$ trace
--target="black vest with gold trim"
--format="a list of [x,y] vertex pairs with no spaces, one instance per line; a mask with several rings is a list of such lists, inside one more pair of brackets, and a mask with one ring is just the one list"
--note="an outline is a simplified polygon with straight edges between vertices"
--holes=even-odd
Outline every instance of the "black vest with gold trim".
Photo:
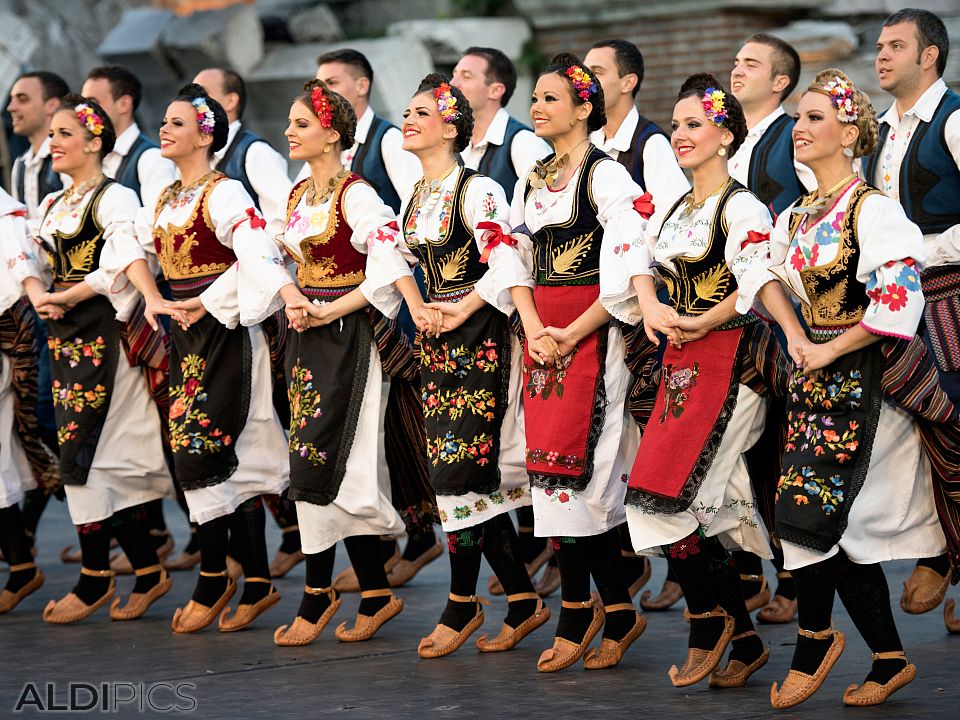
[[[436,298],[469,293],[487,270],[487,265],[480,262],[480,252],[475,241],[473,229],[468,226],[464,219],[464,203],[468,184],[473,177],[480,174],[475,171],[462,167],[454,189],[450,209],[450,216],[446,232],[439,238],[423,237],[423,244],[413,237],[405,237],[408,248],[418,259],[424,271],[428,296]],[[417,206],[415,202],[410,202],[404,213],[403,226],[405,234]]]
[[85,276],[99,267],[101,254],[103,247],[103,229],[97,221],[96,214],[100,201],[106,189],[116,181],[105,178],[94,191],[84,210],[83,215],[76,231],[69,235],[62,233],[58,230],[54,232],[55,246],[50,254],[53,270],[54,282],[58,284],[73,284],[84,280]]

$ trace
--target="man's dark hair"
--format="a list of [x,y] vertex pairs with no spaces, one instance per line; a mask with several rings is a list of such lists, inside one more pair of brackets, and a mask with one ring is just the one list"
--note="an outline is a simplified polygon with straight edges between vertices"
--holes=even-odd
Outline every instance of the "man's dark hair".
[[505,91],[501,99],[501,106],[507,106],[516,88],[517,80],[517,73],[513,62],[499,49],[485,47],[471,46],[462,54],[480,57],[486,60],[487,64],[486,77],[487,84],[494,82],[502,83],[505,87]]
[[18,79],[29,78],[37,78],[42,87],[43,100],[46,101],[52,98],[57,98],[61,100],[70,92],[67,83],[58,75],[52,72],[46,71],[30,71],[22,74]]
[[317,59],[317,63],[318,67],[324,64],[333,63],[341,63],[354,68],[359,71],[360,75],[368,79],[372,88],[374,77],[374,71],[368,59],[360,52],[354,49],[347,48],[328,52],[320,55]]
[[246,106],[247,98],[247,91],[245,83],[241,75],[233,70],[225,68],[215,68],[222,73],[224,94],[236,93],[238,97],[238,102],[236,110],[238,119],[242,118]]
[[644,78],[645,67],[642,53],[636,45],[626,40],[617,38],[604,40],[595,43],[591,49],[610,48],[615,51],[615,60],[620,77],[630,74],[635,74],[638,79],[637,83],[632,92],[633,98],[637,96]]
[[914,24],[918,35],[921,52],[932,45],[937,48],[939,52],[936,67],[938,76],[942,77],[945,70],[949,49],[949,37],[945,26],[941,18],[929,11],[915,8],[906,8],[892,14],[885,19],[883,26],[885,27],[907,22]]
[[131,71],[124,67],[116,65],[103,65],[90,70],[86,76],[86,80],[106,80],[109,84],[111,96],[114,101],[125,95],[132,97],[133,111],[137,110],[142,98],[142,86],[138,78]]
[[772,49],[771,63],[773,76],[783,75],[788,77],[788,84],[780,96],[781,100],[786,99],[796,88],[800,78],[801,66],[801,61],[798,53],[794,47],[780,38],[766,33],[756,33],[747,38],[745,43],[755,43],[764,45]]

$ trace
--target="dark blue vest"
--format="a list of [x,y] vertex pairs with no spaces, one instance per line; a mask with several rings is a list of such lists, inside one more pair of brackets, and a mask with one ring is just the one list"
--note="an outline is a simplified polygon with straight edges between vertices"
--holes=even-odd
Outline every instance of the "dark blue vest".
[[[51,192],[62,190],[63,186],[59,174],[52,169],[52,158],[49,156],[43,160],[39,171],[38,184],[38,196],[36,200],[36,206]],[[14,185],[16,189],[18,201],[27,204],[25,196],[25,154],[17,158],[14,168]]]
[[478,170],[481,174],[493,179],[503,188],[508,202],[512,202],[512,198],[518,178],[512,160],[511,152],[513,139],[521,131],[525,130],[530,131],[528,127],[511,116],[508,119],[502,144],[500,145],[489,144],[478,166]]
[[644,165],[643,154],[646,142],[654,135],[667,136],[657,124],[641,115],[640,115],[631,141],[629,150],[618,154],[617,161],[626,168],[633,178],[645,191],[649,189],[644,177]]
[[358,150],[352,161],[350,169],[371,184],[383,202],[392,208],[395,213],[399,213],[401,202],[400,197],[389,177],[382,153],[382,141],[387,131],[394,127],[390,122],[375,114],[365,142],[359,144]]
[[122,159],[117,171],[115,179],[123,185],[135,191],[139,197],[141,193],[141,184],[138,171],[139,160],[145,151],[158,146],[141,132],[127,153]]
[[748,187],[771,211],[775,218],[806,192],[796,173],[792,137],[793,119],[784,114],[779,117],[769,126],[753,149],[748,172]]
[[267,142],[257,135],[241,127],[223,157],[215,168],[232,179],[240,181],[252,198],[255,204],[259,208],[259,198],[248,177],[246,170],[246,156],[250,146],[257,142]]
[[[920,227],[924,234],[942,233],[951,227],[960,223],[960,171],[951,154],[945,138],[945,127],[948,119],[956,111],[960,110],[960,95],[948,89],[929,123],[921,121],[911,139],[901,165],[899,182],[900,200],[909,219]],[[867,181],[873,183],[876,176],[880,158],[891,126],[882,122],[877,148],[869,157],[867,164]]]

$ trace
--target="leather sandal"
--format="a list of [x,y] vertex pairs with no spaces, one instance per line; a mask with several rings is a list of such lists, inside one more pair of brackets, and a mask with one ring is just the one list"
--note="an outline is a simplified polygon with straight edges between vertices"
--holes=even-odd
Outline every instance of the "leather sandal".
[[954,615],[956,605],[955,600],[951,598],[946,601],[944,608],[944,620],[946,628],[950,634],[960,634],[960,618],[956,618]]
[[452,653],[461,647],[464,643],[484,623],[484,613],[482,605],[489,605],[488,601],[476,595],[470,596],[464,596],[451,593],[447,596],[451,601],[463,603],[471,602],[476,604],[476,613],[461,631],[457,631],[450,627],[442,624],[437,624],[429,636],[422,638],[419,643],[417,651],[420,658],[429,659],[441,657]]
[[191,599],[184,608],[177,608],[171,623],[171,629],[176,634],[188,634],[197,632],[205,628],[214,621],[236,592],[237,584],[224,570],[219,572],[210,572],[200,571],[200,575],[204,577],[227,577],[227,584],[223,593],[213,606],[208,607]]
[[[352,565],[339,573],[334,579],[332,585],[333,589],[340,593],[352,593],[361,591],[359,580]],[[388,576],[393,569],[400,561],[402,557],[399,546],[396,546],[394,553],[384,564],[384,570]]]
[[138,569],[133,573],[138,577],[155,573],[160,573],[160,578],[158,582],[144,593],[132,593],[129,597],[125,606],[120,608],[121,601],[119,597],[115,598],[110,609],[110,616],[112,620],[119,621],[131,620],[141,617],[157,599],[164,596],[172,588],[172,582],[167,571],[159,563],[154,565]]
[[[549,560],[553,554],[553,550],[548,541],[543,551],[530,563],[525,563],[525,568],[528,575],[532,580],[537,573]],[[499,596],[504,594],[504,589],[498,578],[493,574],[488,580],[488,590],[491,595]]]
[[928,612],[936,608],[944,600],[949,584],[949,576],[942,576],[931,568],[917,564],[913,569],[911,576],[903,584],[904,589],[900,601],[900,606],[905,613],[912,614],[920,614]]
[[584,636],[579,644],[560,637],[555,637],[552,647],[544,651],[540,656],[537,663],[537,670],[544,673],[560,671],[576,663],[583,656],[590,644],[602,628],[604,621],[604,614],[592,599],[580,602],[561,601],[561,606],[570,609],[584,609],[593,607],[593,618]]
[[[282,550],[278,549],[274,557],[269,566],[270,578],[282,578],[292,570],[296,565],[305,560],[305,556],[301,549],[291,553],[287,553]],[[282,529],[282,534],[299,531],[299,525],[293,525]]]
[[443,552],[443,543],[439,541],[437,543],[412,561],[401,558],[387,571],[387,578],[391,588],[402,587],[408,583],[428,564],[441,556]]
[[673,581],[666,579],[658,596],[652,596],[652,592],[648,590],[643,592],[640,599],[640,605],[642,609],[649,612],[664,611],[670,608],[684,596],[680,585]]
[[81,566],[80,573],[92,577],[110,577],[108,588],[104,594],[91,605],[85,604],[75,593],[71,592],[58,601],[51,600],[45,608],[42,614],[44,621],[53,624],[71,624],[82,620],[90,616],[98,609],[106,604],[113,598],[116,588],[115,573],[111,570],[92,570]]
[[251,625],[256,618],[278,602],[281,598],[280,594],[272,584],[270,578],[254,577],[249,577],[244,579],[245,583],[265,583],[271,585],[268,594],[252,604],[242,603],[238,605],[232,619],[229,615],[231,608],[228,606],[223,609],[218,621],[218,628],[220,632],[233,632],[241,630]]
[[745,604],[748,612],[752,612],[768,604],[771,599],[771,593],[765,575],[744,574],[740,573],[740,581],[756,582],[760,582],[760,589],[752,596],[745,599]]
[[504,623],[498,635],[492,640],[487,640],[489,634],[483,634],[474,642],[480,652],[501,652],[509,650],[516,646],[526,636],[547,622],[551,615],[550,611],[536,592],[525,592],[506,596],[508,603],[525,600],[537,600],[535,612],[515,628]]
[[275,644],[279,646],[303,646],[311,643],[318,637],[329,622],[342,605],[342,601],[340,597],[332,587],[315,588],[306,585],[303,592],[316,596],[326,594],[330,600],[330,604],[324,611],[317,623],[311,623],[298,615],[291,625],[283,625],[276,629],[273,636]]
[[[0,614],[5,614],[11,612],[23,599],[44,585],[45,577],[38,569],[33,578],[22,587],[15,592],[5,589],[0,594]],[[11,574],[36,567],[36,563],[29,562],[10,566],[9,570]]]
[[607,638],[602,639],[599,648],[589,649],[584,658],[584,665],[586,669],[604,669],[616,666],[621,660],[626,651],[643,633],[647,625],[647,620],[641,613],[637,612],[632,603],[620,603],[604,607],[604,614],[628,610],[634,610],[636,616],[635,623],[624,637],[618,641]]
[[[861,685],[852,684],[848,686],[843,695],[844,704],[848,706],[870,706],[882,704],[896,691],[913,681],[916,676],[916,666],[909,663],[884,685],[870,680]],[[906,659],[905,651],[892,651],[872,654],[872,661],[887,659]]]
[[[798,604],[796,599],[789,599],[776,593],[771,600],[761,609],[757,616],[757,622],[764,624],[785,624],[793,621],[798,609]],[[777,578],[782,579],[792,577],[788,571],[777,572]]]
[[733,637],[734,619],[719,607],[705,613],[690,614],[691,621],[718,617],[723,618],[724,626],[720,636],[712,649],[688,648],[687,657],[682,668],[678,669],[676,665],[671,666],[668,672],[668,676],[675,687],[685,687],[696,683],[704,679],[714,671],[721,660],[728,644]]
[[836,631],[832,627],[821,631],[814,632],[798,628],[798,634],[816,640],[824,640],[832,637],[832,642],[815,673],[811,675],[792,669],[788,673],[779,691],[776,682],[772,684],[770,696],[772,706],[779,709],[792,707],[804,701],[810,697],[817,691],[824,681],[845,647],[845,635],[840,631]]
[[[631,599],[633,599],[637,594],[649,581],[652,575],[652,564],[647,556],[641,556],[644,562],[644,570],[638,578],[627,588]],[[621,552],[624,557],[632,557],[636,555],[622,550]]]
[[404,604],[402,599],[393,594],[392,590],[388,588],[360,592],[361,599],[373,597],[390,597],[390,601],[371,616],[358,613],[355,620],[353,628],[347,628],[347,622],[343,622],[336,628],[335,635],[340,642],[356,642],[370,640],[384,624],[402,612]]
[[[761,668],[768,662],[770,654],[769,648],[765,646],[759,657],[748,665],[737,659],[729,660],[725,667],[716,669],[710,676],[709,684],[711,687],[726,688],[742,687],[746,684],[751,675]],[[731,638],[731,642],[744,638],[758,635],[754,629],[735,636]]]

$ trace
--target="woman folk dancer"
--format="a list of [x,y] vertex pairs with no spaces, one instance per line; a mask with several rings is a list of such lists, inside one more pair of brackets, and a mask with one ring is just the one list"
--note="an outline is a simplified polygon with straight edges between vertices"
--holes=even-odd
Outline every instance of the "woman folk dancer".
[[800,630],[790,670],[781,687],[773,686],[770,700],[775,707],[791,707],[817,691],[844,648],[845,636],[833,628],[830,615],[837,594],[873,654],[873,665],[863,684],[849,686],[842,697],[845,705],[876,705],[915,678],[915,667],[907,661],[891,610],[889,590],[880,562],[940,555],[946,546],[943,528],[955,539],[955,529],[938,524],[932,478],[957,477],[957,413],[937,383],[936,369],[916,331],[925,306],[918,276],[924,252],[921,231],[906,218],[900,204],[858,179],[852,170],[852,159],[869,153],[877,142],[877,119],[869,100],[842,72],[833,69],[820,72],[802,97],[793,136],[796,157],[816,174],[819,191],[805,196],[779,218],[770,245],[774,274],[799,300],[810,335],[791,342],[791,354],[798,362],[787,394],[787,434],[776,506],[776,531],[782,542],[786,567],[796,578]]
[[367,640],[403,609],[403,601],[392,593],[380,552],[380,536],[402,533],[404,525],[391,503],[389,476],[383,450],[384,413],[389,390],[385,363],[412,362],[411,350],[399,337],[399,331],[371,309],[363,292],[368,244],[385,235],[396,238],[396,218],[370,185],[341,165],[341,148],[353,146],[357,120],[349,102],[314,79],[291,106],[287,131],[291,159],[307,161],[312,175],[292,188],[282,242],[285,250],[296,261],[301,297],[287,303],[287,315],[296,332],[287,336],[286,362],[290,412],[290,498],[295,501],[306,564],[306,586],[294,623],[278,628],[273,638],[278,645],[304,645],[315,640],[342,603],[331,582],[337,542],[344,540],[359,586],[361,600],[354,628],[337,627],[336,638],[346,642]]
[[[625,520],[623,501],[629,460],[636,452],[640,434],[625,404],[630,381],[622,332],[598,302],[606,270],[599,265],[603,252],[627,245],[641,236],[646,222],[635,205],[643,193],[622,167],[590,144],[588,134],[605,124],[603,89],[574,55],[557,55],[538,78],[530,112],[536,134],[552,143],[556,151],[517,183],[510,219],[521,245],[509,249],[524,260],[524,280],[510,288],[526,336],[527,352],[523,357],[526,448],[526,467],[531,479],[536,535],[551,537],[560,570],[562,605],[553,645],[538,658],[540,672],[557,672],[577,662],[603,627],[603,641],[585,659],[587,669],[612,668],[644,630],[647,622],[632,605],[623,568],[618,528]],[[591,574],[604,608],[598,607],[590,593]]]
[[[451,573],[450,595],[437,627],[419,643],[418,652],[422,658],[437,658],[454,652],[484,623],[484,612],[476,592],[481,556],[486,557],[504,588],[509,609],[500,633],[492,640],[482,635],[475,643],[482,652],[508,651],[549,618],[549,612],[535,592],[519,555],[517,536],[508,511],[531,502],[522,461],[522,411],[520,404],[519,350],[505,314],[513,310],[508,295],[494,288],[523,269],[504,250],[512,240],[507,234],[507,205],[501,188],[489,179],[462,167],[456,158],[471,136],[472,112],[464,96],[440,74],[425,77],[403,115],[404,148],[419,157],[425,173],[401,211],[403,242],[385,235],[371,242],[370,300],[388,316],[397,313],[401,293],[422,333],[420,356],[429,469],[443,529],[447,533]],[[425,309],[407,263],[419,262],[424,269],[431,306]]]
[[[0,595],[0,614],[10,612],[25,598],[43,585],[44,577],[34,563],[30,534],[26,528],[20,506],[27,493],[39,486],[49,489],[57,483],[59,476],[57,464],[40,440],[35,405],[38,392],[38,347],[35,339],[37,318],[16,276],[4,266],[0,271],[0,548],[10,570],[6,585]],[[30,244],[25,219],[27,209],[0,188],[0,257],[16,258]]]
[[[42,317],[46,318],[60,465],[70,516],[78,530],[82,560],[79,582],[69,594],[45,607],[43,617],[48,623],[65,624],[81,621],[114,598],[116,582],[108,560],[111,537],[115,537],[131,563],[137,580],[125,606],[115,599],[110,610],[111,619],[136,619],[172,587],[147,530],[145,504],[172,494],[172,483],[162,450],[161,418],[151,397],[145,370],[162,372],[163,339],[159,328],[146,328],[131,317],[140,300],[129,281],[138,276],[146,288],[152,279],[134,234],[134,220],[140,204],[135,193],[103,176],[101,158],[113,148],[116,136],[109,117],[95,102],[71,94],[53,118],[51,127],[53,170],[70,175],[73,185],[65,191],[48,196],[40,208],[39,248],[27,246],[7,261]],[[49,264],[37,258],[42,250],[49,254]]]
[[[604,301],[617,315],[625,315],[629,306],[623,300],[635,294],[648,338],[657,343],[655,331],[665,332],[669,340],[662,362],[662,382],[629,479],[627,518],[637,550],[661,549],[687,600],[690,628],[687,659],[680,669],[673,665],[668,674],[674,686],[689,686],[709,676],[711,686],[738,687],[768,661],[769,653],[756,633],[742,595],[736,566],[726,548],[737,548],[769,556],[768,538],[751,486],[743,454],[755,444],[764,427],[770,385],[782,387],[786,365],[769,328],[749,312],[756,289],[767,278],[766,261],[772,219],[761,202],[727,174],[727,156],[736,153],[747,133],[741,105],[710,75],[694,75],[683,84],[673,114],[671,141],[681,167],[692,170],[693,190],[670,207],[659,209],[650,224],[647,242],[618,254],[632,280]],[[669,305],[658,301],[652,267],[669,291]],[[726,668],[716,669],[730,641],[733,645]],[[782,292],[770,302],[790,307]],[[661,459],[669,453],[673,461],[666,468]]]
[[[156,256],[177,302],[165,307],[159,296],[149,297],[147,311],[181,314],[171,328],[169,428],[176,472],[198,532],[202,568],[190,603],[175,612],[171,627],[176,634],[198,632],[216,619],[222,633],[242,629],[280,599],[270,580],[264,534],[265,522],[261,494],[282,492],[288,481],[285,438],[271,401],[272,389],[269,349],[262,330],[255,323],[279,309],[278,293],[295,298],[294,287],[277,248],[264,231],[265,224],[242,185],[209,168],[209,155],[226,145],[228,123],[224,110],[198,85],[187,85],[168,107],[160,133],[162,155],[176,162],[181,178],[163,192],[156,208],[141,213],[137,229],[142,247]],[[238,587],[226,570],[228,536],[234,547],[243,548],[241,560],[245,583],[238,607],[231,617],[228,603]]]

